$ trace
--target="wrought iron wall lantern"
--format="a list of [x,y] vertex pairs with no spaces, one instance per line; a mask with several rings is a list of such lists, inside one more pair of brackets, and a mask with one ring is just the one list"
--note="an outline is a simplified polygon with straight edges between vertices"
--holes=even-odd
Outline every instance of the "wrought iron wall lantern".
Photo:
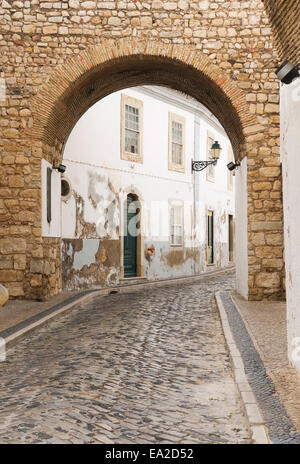
[[220,157],[221,151],[222,149],[218,141],[215,141],[212,146],[211,148],[212,158],[211,160],[199,161],[193,161],[192,159],[192,171],[201,171],[205,169],[209,166],[212,165],[216,165]]

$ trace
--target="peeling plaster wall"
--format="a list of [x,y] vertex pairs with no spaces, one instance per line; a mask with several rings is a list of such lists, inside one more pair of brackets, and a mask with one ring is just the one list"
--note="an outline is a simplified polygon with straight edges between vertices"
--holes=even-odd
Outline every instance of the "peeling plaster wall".
[[64,239],[62,246],[63,268],[62,276],[64,288],[70,290],[77,288],[84,288],[101,286],[108,286],[115,285],[119,282],[120,274],[119,258],[120,252],[120,244],[118,240],[82,239],[72,240]]
[[67,166],[68,178],[71,182],[72,192],[70,199],[62,202],[62,236],[69,238],[86,238],[109,237],[115,240],[119,238],[120,217],[119,204],[119,196],[112,184],[110,173],[105,171],[105,169],[97,168],[92,165],[82,165],[75,162],[64,161]]
[[[281,122],[281,156],[283,180],[284,229],[286,278],[287,312],[288,344],[289,360],[297,369],[300,373],[300,361],[293,357],[293,352],[300,344],[300,275],[300,217],[299,213],[300,181],[299,183],[300,173],[299,155],[300,141],[299,133],[300,123],[300,79],[298,79],[290,85],[281,85],[281,106],[280,110]],[[298,354],[297,358],[299,358],[299,347]]]
[[[141,202],[141,267],[147,280],[198,274],[207,270],[206,244],[207,240],[207,210],[212,209],[215,214],[215,267],[219,268],[228,265],[228,214],[234,214],[234,194],[227,189],[227,163],[230,143],[222,128],[206,109],[189,97],[168,90],[143,88],[128,89],[113,94],[94,105],[78,122],[70,136],[65,149],[63,162],[67,167],[66,175],[71,183],[72,191],[70,198],[62,203],[62,226],[63,286],[68,289],[92,286],[117,284],[122,276],[122,252],[123,206],[128,193],[135,193]],[[120,159],[120,105],[122,93],[143,101],[143,164]],[[185,168],[184,174],[168,170],[168,112],[176,113],[186,119]],[[206,138],[208,129],[223,146],[223,152],[215,172],[215,182],[207,182],[206,171],[191,174],[191,160],[195,152],[195,159],[206,159]],[[169,238],[169,206],[172,199],[184,203],[184,243],[181,249],[171,246]],[[203,115],[198,126],[197,143],[194,142],[195,132],[195,108],[203,108]],[[170,99],[179,101],[178,105],[171,104]],[[102,259],[110,254],[111,248],[113,256],[109,259]]]

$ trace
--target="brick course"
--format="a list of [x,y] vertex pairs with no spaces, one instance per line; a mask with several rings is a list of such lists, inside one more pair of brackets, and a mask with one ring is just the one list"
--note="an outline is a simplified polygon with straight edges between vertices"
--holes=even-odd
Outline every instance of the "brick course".
[[300,63],[300,2],[297,0],[263,0],[269,17],[276,45],[281,62],[285,61],[287,59],[295,65]]

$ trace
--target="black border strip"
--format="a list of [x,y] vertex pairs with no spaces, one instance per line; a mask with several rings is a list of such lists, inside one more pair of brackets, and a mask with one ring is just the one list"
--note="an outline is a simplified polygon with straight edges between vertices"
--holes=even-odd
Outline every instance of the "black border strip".
[[87,294],[95,292],[97,290],[87,290],[73,296],[47,309],[42,312],[35,315],[19,323],[0,332],[0,337],[5,339],[10,336],[19,331],[24,329],[32,324],[37,322],[45,317],[50,315],[60,309],[74,302]]

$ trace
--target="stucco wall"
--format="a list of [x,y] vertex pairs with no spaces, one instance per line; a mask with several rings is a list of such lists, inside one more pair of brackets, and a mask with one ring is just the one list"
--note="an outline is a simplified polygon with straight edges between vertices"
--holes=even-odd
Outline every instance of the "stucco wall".
[[288,335],[288,348],[290,361],[300,372],[300,362],[299,355],[294,351],[300,344],[300,218],[299,209],[300,187],[300,166],[299,162],[300,142],[299,127],[300,129],[300,78],[290,85],[281,85],[281,157],[283,176],[284,229],[285,260],[286,268],[287,319]]

